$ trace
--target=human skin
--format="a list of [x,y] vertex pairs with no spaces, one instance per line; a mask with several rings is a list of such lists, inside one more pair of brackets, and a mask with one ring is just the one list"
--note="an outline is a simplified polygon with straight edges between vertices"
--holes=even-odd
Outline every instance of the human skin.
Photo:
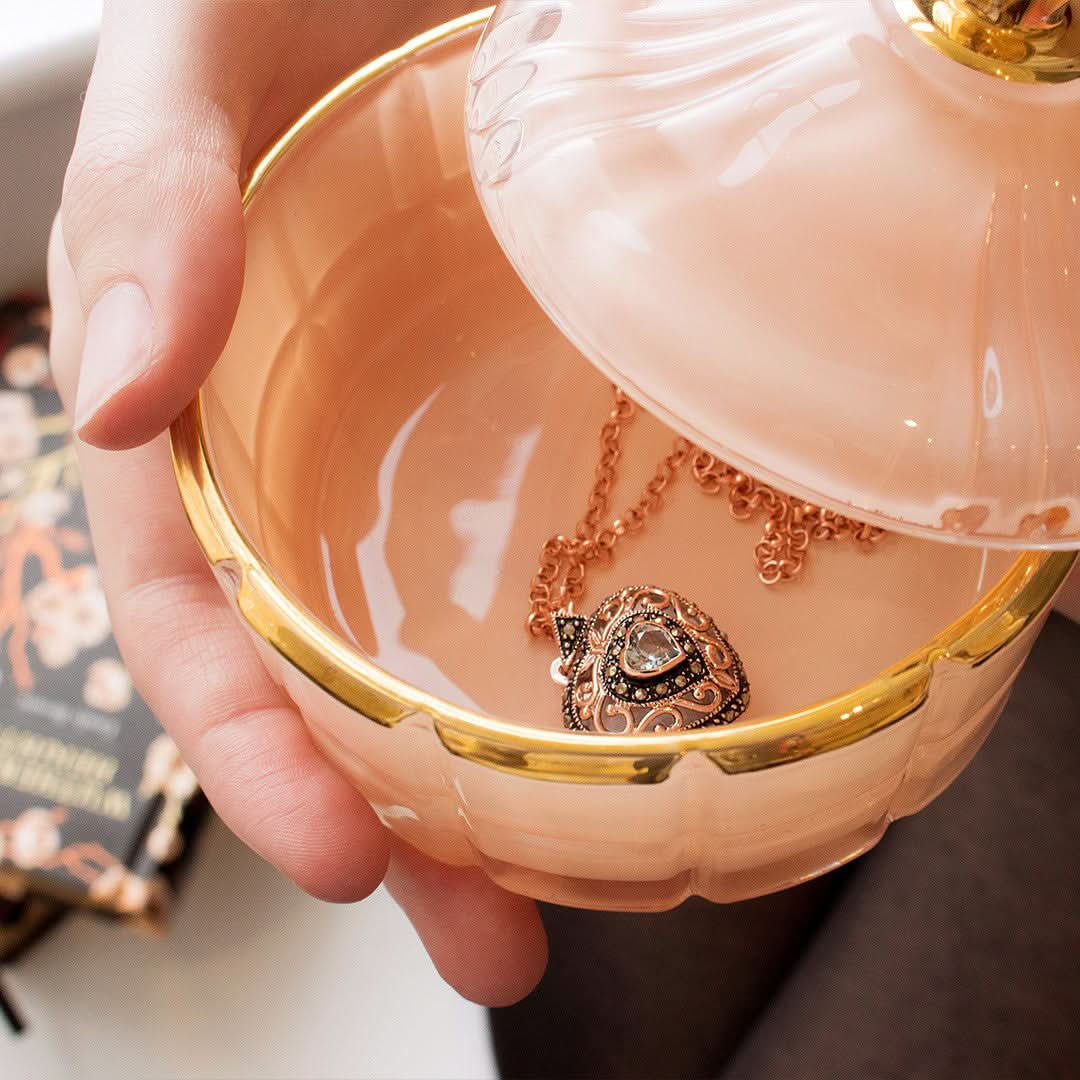
[[383,881],[409,917],[443,978],[465,996],[488,1006],[510,1004],[534,988],[546,964],[546,939],[533,903],[496,888],[481,872],[437,865],[390,837],[366,802],[316,751],[293,704],[269,678],[193,540],[177,495],[164,431],[203,382],[227,340],[243,279],[244,231],[238,178],[263,146],[310,102],[371,56],[477,4],[453,0],[106,0],[100,45],[50,247],[49,281],[53,315],[51,354],[59,389],[74,421],[88,513],[117,641],[142,695],[172,735],[220,816],[248,845],[313,895],[336,903],[360,900]]
[[[501,1005],[525,995],[539,979],[547,957],[543,931],[532,903],[499,891],[480,872],[444,868],[391,841],[363,800],[316,753],[293,706],[269,680],[197,550],[179,504],[163,431],[203,382],[228,336],[240,293],[244,252],[238,176],[264,145],[310,102],[370,56],[476,4],[451,0],[107,0],[101,45],[50,251],[54,367],[64,400],[76,418],[86,497],[115,632],[140,689],[177,742],[221,816],[251,847],[316,896],[339,901],[359,900],[385,876],[446,980],[470,998]],[[1074,618],[1080,616],[1079,577],[1063,602]]]

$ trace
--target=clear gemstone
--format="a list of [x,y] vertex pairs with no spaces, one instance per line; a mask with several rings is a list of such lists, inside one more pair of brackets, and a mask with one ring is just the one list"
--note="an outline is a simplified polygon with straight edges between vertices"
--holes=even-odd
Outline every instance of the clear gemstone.
[[648,676],[667,670],[684,656],[683,650],[668,631],[660,624],[649,622],[642,622],[632,627],[629,632],[624,657],[624,667],[631,675]]

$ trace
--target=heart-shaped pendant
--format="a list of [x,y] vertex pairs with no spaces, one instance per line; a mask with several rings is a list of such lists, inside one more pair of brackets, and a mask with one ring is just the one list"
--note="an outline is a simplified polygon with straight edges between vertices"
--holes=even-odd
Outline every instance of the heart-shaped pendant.
[[708,614],[675,592],[654,586],[631,586],[609,596],[589,618],[569,613],[556,613],[554,623],[562,660],[557,665],[566,679],[563,706],[564,723],[571,729],[606,734],[661,733],[729,723],[746,711],[750,688],[739,656]]

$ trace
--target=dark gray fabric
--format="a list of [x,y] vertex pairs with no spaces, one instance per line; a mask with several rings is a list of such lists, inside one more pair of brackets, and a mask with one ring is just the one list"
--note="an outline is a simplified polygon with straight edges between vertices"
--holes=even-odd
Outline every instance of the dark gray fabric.
[[874,1080],[1064,1080],[1080,1076],[1080,710],[1080,628],[1056,617],[1045,631],[1000,723],[968,771],[925,812],[895,825],[873,858],[866,859],[853,886],[840,898],[801,962],[723,1075],[738,1080],[870,1078]]
[[703,1076],[717,1056],[736,1047],[753,1018],[767,1003],[844,880],[842,872],[803,887],[745,903],[719,908],[700,900],[691,900],[675,911],[651,915],[607,914],[543,906],[542,913],[552,943],[549,970],[540,987],[525,1002],[492,1015],[493,1042],[502,1075],[517,1080],[571,1077],[659,1078]]
[[491,1014],[497,1060],[507,1080],[633,1077],[744,1080],[1067,1080],[1080,1075],[1080,628],[1054,616],[1020,679],[1007,713],[967,772],[930,809],[894,826],[880,847],[848,869],[788,892],[726,908],[695,902],[660,916],[614,916],[550,908],[543,913],[552,938],[552,963],[541,988],[523,1004]]

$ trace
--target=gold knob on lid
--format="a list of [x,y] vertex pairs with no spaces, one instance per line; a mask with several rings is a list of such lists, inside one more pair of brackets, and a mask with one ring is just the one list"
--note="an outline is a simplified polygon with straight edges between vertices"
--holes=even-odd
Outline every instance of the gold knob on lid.
[[964,65],[1009,81],[1024,82],[1064,82],[1080,77],[1080,24],[1074,17],[1072,0],[895,0],[897,8],[911,30],[924,41]]

